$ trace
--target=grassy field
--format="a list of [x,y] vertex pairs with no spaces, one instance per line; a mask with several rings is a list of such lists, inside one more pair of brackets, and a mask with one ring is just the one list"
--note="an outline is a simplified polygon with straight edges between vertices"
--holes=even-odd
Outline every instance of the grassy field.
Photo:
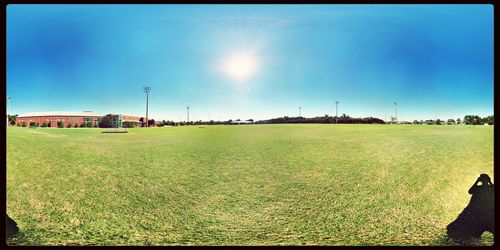
[[[145,128],[130,129],[126,134],[101,133],[102,129],[33,129],[12,127],[7,129],[7,212],[18,224],[22,233],[10,240],[10,244],[33,245],[412,245],[432,245],[455,244],[446,239],[446,226],[456,218],[471,199],[467,191],[481,173],[488,173],[493,179],[493,127],[478,126],[380,125],[305,125],[264,125]],[[481,240],[472,244],[493,245],[492,234],[485,234]]]

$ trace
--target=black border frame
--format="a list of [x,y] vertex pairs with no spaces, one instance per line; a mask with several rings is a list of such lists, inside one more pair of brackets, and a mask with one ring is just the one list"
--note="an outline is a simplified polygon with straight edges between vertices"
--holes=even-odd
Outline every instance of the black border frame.
[[[146,0],[142,1],[138,0],[37,0],[0,0],[1,9],[0,12],[0,19],[2,24],[0,28],[0,32],[4,37],[1,41],[1,53],[5,70],[0,70],[0,75],[4,82],[5,86],[2,90],[4,94],[2,98],[6,98],[6,88],[7,84],[6,79],[7,55],[6,38],[7,12],[7,6],[10,4],[38,4],[42,5],[53,4],[62,4],[66,5],[77,4],[171,4],[368,4],[372,5],[399,4],[486,4],[495,5],[495,0],[322,0],[267,0],[232,0],[187,0],[183,1],[179,0]],[[0,202],[2,211],[6,213],[7,209],[6,203],[7,195],[6,191],[7,185],[6,183],[7,165],[0,171],[2,182]],[[27,246],[9,246],[6,241],[5,234],[5,224],[2,219],[0,231],[2,239],[1,247],[16,248]],[[357,246],[314,246],[310,248],[330,248],[355,247]],[[6,135],[7,131],[5,127],[5,133],[2,133],[5,149],[5,165],[7,156],[6,139]],[[477,249],[484,248],[492,248],[496,246],[495,242],[493,246],[473,246]],[[32,247],[50,248],[55,247],[65,247],[63,246],[29,246]],[[296,247],[298,246],[268,246],[275,248],[283,248]],[[498,214],[495,209],[495,224],[500,225],[498,222]],[[498,195],[495,195],[495,207],[499,208],[498,203]],[[398,246],[368,246],[380,248],[396,247]],[[122,248],[146,247],[148,246],[123,246]],[[182,248],[190,246],[163,246],[166,247]],[[115,246],[98,246],[96,247],[114,248],[118,248]],[[496,45],[496,32],[494,32],[494,45]],[[494,174],[497,170],[497,164],[494,163]],[[425,246],[413,246],[412,248],[419,248]],[[220,246],[224,249],[232,246]],[[457,246],[463,248],[467,248],[471,246]],[[6,108],[6,103],[1,105]],[[237,246],[245,248],[249,246]],[[494,138],[494,149],[496,144]],[[494,21],[496,15],[494,11]],[[495,56],[494,58],[494,66],[495,64]],[[496,31],[496,26],[493,30]]]

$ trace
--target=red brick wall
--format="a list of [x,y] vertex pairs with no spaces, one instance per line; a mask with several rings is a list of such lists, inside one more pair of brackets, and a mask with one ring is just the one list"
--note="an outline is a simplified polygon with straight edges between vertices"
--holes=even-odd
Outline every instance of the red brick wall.
[[[52,127],[57,128],[57,121],[59,120],[63,120],[64,122],[64,127],[67,127],[70,122],[73,126],[76,124],[80,126],[84,122],[84,118],[88,117],[89,116],[37,116],[33,117],[17,117],[16,120],[16,127],[19,123],[22,127],[22,122],[24,121],[26,122],[26,126],[29,126],[30,122],[38,122],[42,127],[43,122],[45,122],[50,123],[49,127]],[[89,117],[94,122],[101,117]]]

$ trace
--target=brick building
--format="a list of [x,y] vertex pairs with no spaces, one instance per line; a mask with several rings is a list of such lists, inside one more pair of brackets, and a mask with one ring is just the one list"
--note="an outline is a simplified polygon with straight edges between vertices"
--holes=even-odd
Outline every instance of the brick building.
[[106,125],[103,127],[121,127],[125,124],[125,127],[135,127],[142,126],[141,117],[118,114],[113,114],[103,115],[90,111],[77,112],[57,111],[51,112],[37,112],[21,114],[16,119],[16,127],[19,123],[21,127],[24,121],[27,127],[32,122],[38,122],[41,127],[44,122],[50,127],[56,128],[58,122],[62,121],[66,128],[70,123],[73,127],[80,126],[84,123],[89,123],[92,125],[99,124],[102,120]]
[[57,127],[57,122],[62,121],[66,128],[71,122],[72,126],[78,125],[79,126],[85,122],[89,122],[93,124],[98,123],[103,115],[90,111],[77,112],[55,111],[52,112],[37,112],[27,113],[19,115],[16,119],[16,124],[22,125],[23,122],[25,122],[26,126],[29,126],[30,122],[38,122],[41,127],[45,121],[49,127]]

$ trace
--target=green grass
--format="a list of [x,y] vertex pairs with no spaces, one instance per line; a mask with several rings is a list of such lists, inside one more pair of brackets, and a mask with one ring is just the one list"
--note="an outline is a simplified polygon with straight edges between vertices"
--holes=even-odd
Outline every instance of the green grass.
[[[305,125],[263,125],[149,128],[130,129],[127,134],[106,134],[100,129],[33,129],[12,127],[7,129],[7,212],[18,224],[22,233],[9,244],[30,245],[410,245],[431,245],[456,244],[446,239],[446,226],[456,218],[471,199],[467,191],[481,173],[488,173],[493,178],[493,128],[480,126],[378,125]],[[493,245],[492,234],[485,234],[481,241],[470,244]]]

